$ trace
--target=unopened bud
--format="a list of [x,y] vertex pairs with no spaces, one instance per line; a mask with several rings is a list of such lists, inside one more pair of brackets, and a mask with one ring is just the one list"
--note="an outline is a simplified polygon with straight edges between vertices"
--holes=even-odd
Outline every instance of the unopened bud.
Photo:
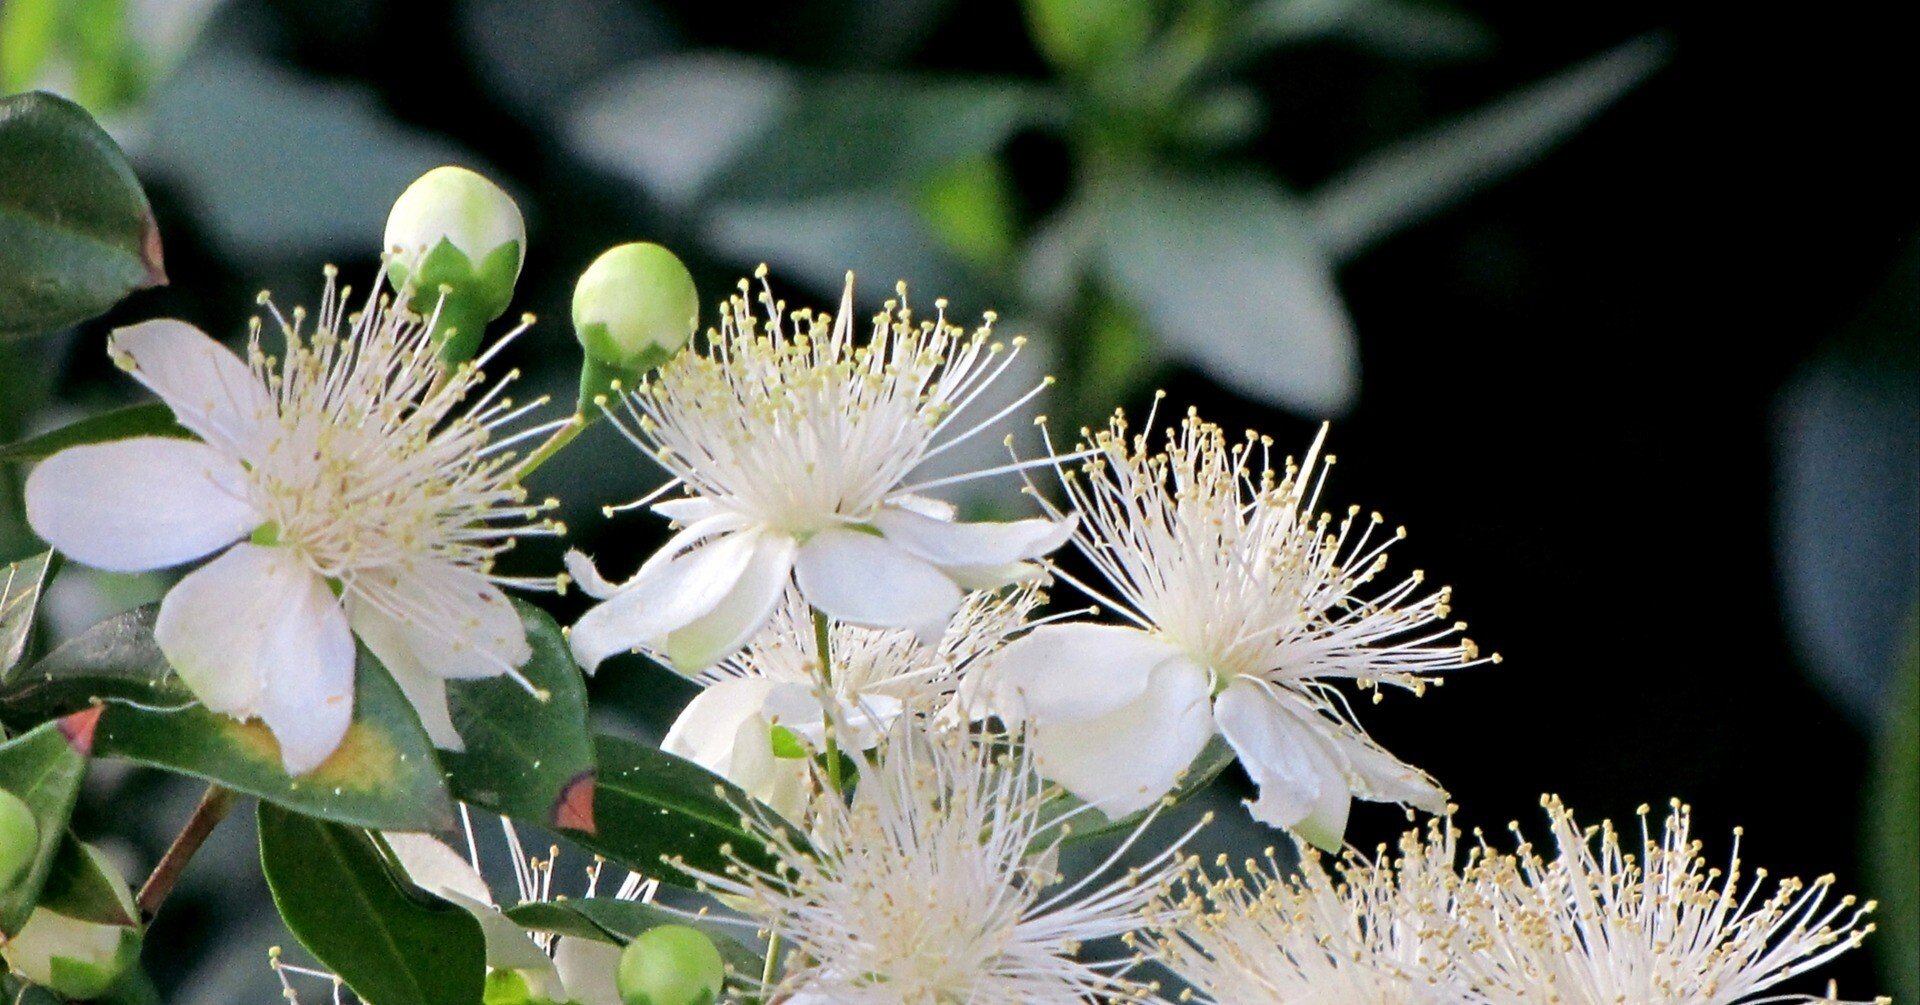
[[629,944],[621,954],[617,977],[618,990],[625,1005],[710,1005],[718,999],[725,979],[724,961],[711,939],[699,930],[687,926],[669,924],[648,930]]
[[472,357],[485,325],[507,311],[524,258],[526,241],[524,220],[514,200],[496,184],[469,169],[445,165],[423,174],[395,200],[385,230],[385,253],[389,278],[395,290],[408,297],[410,309],[424,316],[438,315],[435,331],[443,357],[455,363]]
[[[35,909],[17,935],[0,945],[0,956],[11,970],[31,982],[71,999],[95,999],[107,992],[139,957],[141,938],[137,924],[110,923],[74,917],[45,904]],[[89,868],[97,871],[119,905],[118,913],[130,922],[139,915],[123,876],[96,848],[82,847]]]
[[667,361],[688,343],[699,322],[699,297],[693,278],[679,258],[659,244],[637,242],[618,245],[599,256],[580,277],[572,301],[572,324],[587,356],[580,401],[584,407],[595,395],[607,392],[615,379],[631,387],[649,370]]
[[0,893],[8,890],[28,872],[38,854],[40,829],[30,807],[12,792],[0,789]]

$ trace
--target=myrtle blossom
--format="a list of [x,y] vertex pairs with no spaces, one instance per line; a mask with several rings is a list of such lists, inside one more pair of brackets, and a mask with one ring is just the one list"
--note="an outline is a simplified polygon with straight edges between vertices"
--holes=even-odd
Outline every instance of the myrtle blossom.
[[1455,962],[1491,1005],[1613,1005],[1620,1003],[1699,1005],[1825,1001],[1831,998],[1790,992],[1755,997],[1860,945],[1875,926],[1866,921],[1875,904],[1833,894],[1834,877],[1825,875],[1808,884],[1793,878],[1777,881],[1770,895],[1760,895],[1765,869],[1748,881],[1739,855],[1740,830],[1724,869],[1708,862],[1691,831],[1691,808],[1673,800],[1660,835],[1653,835],[1643,805],[1638,848],[1609,822],[1583,828],[1557,797],[1542,799],[1549,817],[1554,854],[1548,859],[1523,842],[1515,855],[1488,858],[1474,881],[1486,905],[1476,914],[1475,952],[1460,954]]
[[1424,592],[1421,572],[1376,590],[1388,547],[1405,532],[1383,533],[1381,517],[1362,518],[1357,506],[1340,519],[1314,513],[1331,456],[1320,457],[1324,428],[1303,462],[1273,470],[1267,439],[1251,434],[1239,444],[1190,412],[1159,453],[1150,449],[1148,434],[1130,435],[1121,415],[1092,440],[1092,458],[1078,471],[1060,466],[1066,492],[1082,518],[1073,540],[1113,593],[1077,583],[1132,622],[1131,626],[1068,624],[1044,627],[1009,645],[995,665],[996,683],[983,694],[983,711],[1030,721],[1041,770],[1075,794],[1117,814],[1138,811],[1165,794],[1217,730],[1233,748],[1260,789],[1252,815],[1331,847],[1341,839],[1352,797],[1399,802],[1438,812],[1446,795],[1429,777],[1388,754],[1360,729],[1334,680],[1370,688],[1387,683],[1418,691],[1442,671],[1487,661],[1449,618],[1450,592]]
[[905,629],[876,629],[838,623],[826,624],[830,672],[822,675],[818,633],[822,625],[796,590],[790,590],[765,627],[746,647],[696,677],[704,689],[680,714],[661,744],[663,750],[699,763],[790,818],[799,814],[809,793],[806,756],[824,750],[827,723],[838,722],[837,744],[849,753],[870,750],[902,715],[925,719],[944,711],[958,689],[1011,635],[1028,627],[1030,612],[1045,598],[1034,585],[1001,590],[970,593],[939,639],[931,644]]
[[519,486],[513,445],[549,427],[514,429],[537,403],[517,408],[501,394],[504,380],[473,399],[487,357],[451,369],[438,360],[427,320],[397,310],[386,296],[373,296],[354,314],[331,269],[310,331],[302,308],[285,317],[262,295],[285,344],[280,357],[270,356],[254,320],[245,360],[184,321],[156,320],[116,330],[108,346],[114,361],[160,397],[195,439],[146,437],[68,448],[34,468],[25,490],[29,520],[35,531],[71,559],[118,573],[162,569],[219,553],[172,588],[160,605],[154,632],[166,659],[207,709],[243,719],[260,719],[277,739],[286,771],[303,774],[321,764],[340,744],[352,719],[356,634],[383,663],[409,698],[436,745],[461,746],[447,709],[446,680],[511,675],[531,656],[520,619],[500,587],[553,585],[495,574],[493,561],[518,537],[559,531]]
[[1437,820],[1425,832],[1409,831],[1400,839],[1397,858],[1382,852],[1373,860],[1349,849],[1331,865],[1311,847],[1297,846],[1298,864],[1282,863],[1271,849],[1234,873],[1223,855],[1214,874],[1196,872],[1168,907],[1169,921],[1151,935],[1152,954],[1208,1001],[1231,1005],[1292,1005],[1301,1001],[1335,1005],[1449,1005],[1477,1000],[1451,971],[1454,955],[1469,950],[1457,915],[1464,888],[1457,868],[1456,833]]
[[1143,823],[1106,863],[1080,880],[1066,883],[1055,868],[1063,821],[1024,747],[1009,755],[970,741],[965,731],[909,731],[903,724],[888,734],[849,800],[818,798],[798,826],[761,810],[749,811],[748,826],[779,861],[771,870],[736,859],[724,875],[690,869],[708,888],[790,946],[783,977],[768,992],[793,1005],[1069,1005],[1147,1001],[1152,990],[1130,975],[1138,957],[1086,960],[1081,949],[1096,940],[1127,937],[1156,920],[1155,904],[1185,865],[1173,846],[1124,871],[1115,864],[1145,833]]
[[645,647],[686,673],[699,672],[744,645],[768,621],[792,579],[810,605],[848,624],[911,630],[927,641],[937,639],[969,589],[992,589],[1041,577],[1034,560],[1065,543],[1072,519],[960,523],[952,506],[918,493],[991,470],[910,484],[919,465],[998,422],[1032,399],[1044,384],[990,415],[974,417],[972,408],[1018,353],[992,338],[993,315],[971,333],[947,321],[943,299],[932,319],[919,320],[906,302],[904,284],[875,317],[870,338],[856,339],[851,274],[837,314],[787,310],[765,284],[763,271],[757,316],[744,280],[700,352],[683,352],[607,410],[634,445],[662,466],[685,496],[651,505],[679,531],[624,584],[605,582],[584,555],[569,554],[567,567],[586,592],[603,601],[571,628],[572,647],[580,663],[591,670],[612,654]]

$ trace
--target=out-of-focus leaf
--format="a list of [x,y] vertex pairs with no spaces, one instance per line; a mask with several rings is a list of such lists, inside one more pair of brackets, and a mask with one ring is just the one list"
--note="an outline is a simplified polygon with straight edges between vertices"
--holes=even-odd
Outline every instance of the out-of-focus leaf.
[[651,195],[672,206],[688,206],[758,137],[771,130],[796,92],[790,71],[769,62],[722,54],[691,54],[648,61],[603,80],[592,89],[566,124],[567,142],[587,160],[642,185]]
[[729,967],[740,973],[757,977],[763,959],[738,941],[726,926],[691,921],[682,913],[670,912],[646,903],[602,897],[592,897],[526,903],[504,910],[507,917],[528,929],[622,945],[650,929],[665,924],[690,925],[701,929],[713,940]]
[[1646,78],[1665,62],[1667,46],[1663,38],[1649,36],[1636,39],[1550,78],[1521,89],[1436,130],[1366,158],[1310,195],[1307,210],[1321,244],[1334,259],[1347,258],[1375,241],[1471,194],[1475,189],[1537,159]]
[[34,625],[36,607],[53,558],[52,552],[46,552],[0,567],[0,679],[20,660]]
[[465,752],[442,752],[449,785],[458,798],[508,816],[551,826],[566,786],[593,770],[593,747],[587,721],[587,701],[583,678],[555,621],[537,607],[515,599],[533,654],[519,672],[548,695],[543,702],[508,677],[453,681],[448,686],[451,717],[466,746]]
[[1136,58],[1152,37],[1159,5],[1138,0],[1024,0],[1022,6],[1035,44],[1054,66],[1072,73],[1121,64]]
[[170,408],[162,402],[152,402],[117,409],[82,419],[65,426],[0,447],[0,464],[40,460],[68,447],[145,436],[189,438],[193,435],[177,423]]
[[248,56],[202,48],[155,94],[151,137],[143,152],[186,189],[198,217],[232,258],[308,256],[332,250],[361,254],[382,231],[390,201],[419,175],[440,164],[462,164],[489,173],[469,155],[447,142],[407,130],[382,113],[373,95],[355,87],[322,84],[281,71]]
[[1112,293],[1141,311],[1171,350],[1234,391],[1308,415],[1336,415],[1350,406],[1358,386],[1358,355],[1351,324],[1336,288],[1331,265],[1298,207],[1274,186],[1252,178],[1212,180],[1153,175],[1110,178],[1087,195],[1099,230],[1098,264]]
[[1897,670],[1878,740],[1877,767],[1870,784],[1867,826],[1869,892],[1880,901],[1878,950],[1888,983],[1885,989],[1899,1000],[1913,1000],[1920,995],[1920,621],[1909,620],[1904,654]]
[[554,115],[577,107],[580,91],[622,64],[656,54],[673,44],[672,32],[656,7],[613,0],[465,0],[456,6],[462,40],[478,75],[502,103],[519,114],[547,126]]
[[487,967],[480,923],[467,911],[400,886],[372,839],[362,831],[306,817],[270,803],[260,804],[258,818],[262,866],[275,903],[288,928],[308,951],[335,973],[368,1005],[474,1005],[480,1001]]
[[30,89],[39,77],[53,51],[60,24],[60,0],[13,0],[0,9],[0,92],[11,93]]
[[203,709],[168,666],[151,632],[156,609],[149,607],[110,619],[58,648],[37,664],[13,671],[0,695],[11,715],[46,715],[105,699],[95,741],[96,755],[122,758],[205,779],[319,817],[371,828],[431,831],[451,824],[453,810],[431,745],[405,697],[387,673],[363,648],[357,668],[354,717],[340,748],[314,771],[294,778],[283,771],[277,742],[261,722],[244,722]]
[[1481,23],[1465,13],[1438,4],[1409,0],[1263,0],[1247,10],[1236,42],[1240,54],[1250,55],[1276,45],[1331,38],[1345,40],[1373,53],[1390,58],[1424,61],[1456,60],[1481,55],[1492,45],[1491,32]]
[[32,93],[0,99],[0,203],[0,336],[42,333],[98,315],[132,291],[165,283],[159,235],[143,190],[119,147],[79,106],[50,94]]
[[985,156],[939,169],[919,186],[916,204],[935,236],[949,251],[978,268],[990,269],[1004,262],[1013,254],[1016,239],[1015,198],[1012,181],[999,159]]
[[631,869],[681,885],[691,885],[693,879],[666,859],[712,873],[723,873],[730,863],[724,847],[746,862],[771,866],[763,845],[742,824],[742,808],[753,804],[745,793],[695,764],[659,750],[614,737],[600,736],[595,741],[598,769],[593,798],[597,834],[568,831],[568,836],[583,846]]
[[0,745],[0,789],[14,794],[30,809],[38,829],[38,848],[31,865],[10,886],[0,892],[0,937],[17,934],[29,917],[51,872],[86,771],[96,714],[86,710],[68,718],[45,723]]
[[776,280],[798,282],[826,298],[838,293],[849,270],[864,279],[866,291],[890,291],[894,281],[905,280],[930,301],[935,296],[946,296],[964,304],[973,290],[962,267],[941,245],[924,218],[911,206],[891,194],[849,193],[791,202],[735,203],[715,208],[703,229],[709,244],[742,263],[771,262]]

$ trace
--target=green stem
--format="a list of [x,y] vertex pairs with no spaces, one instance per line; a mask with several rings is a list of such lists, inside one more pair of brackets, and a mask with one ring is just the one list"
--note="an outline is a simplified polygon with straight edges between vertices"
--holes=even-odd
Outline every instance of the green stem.
[[782,941],[779,933],[775,931],[770,935],[761,980],[762,993],[759,1000],[765,1005],[772,1002],[773,996],[771,989],[777,970],[777,963]]
[[[823,706],[825,751],[829,781],[836,794],[845,793],[840,753],[835,734],[834,713]],[[832,688],[832,673],[830,635],[830,625],[827,615],[816,608],[813,613],[816,646],[820,669],[821,683],[830,696]]]
[[518,479],[524,479],[556,454],[578,436],[588,423],[585,416],[577,413],[568,422],[554,433],[521,464],[517,473]]

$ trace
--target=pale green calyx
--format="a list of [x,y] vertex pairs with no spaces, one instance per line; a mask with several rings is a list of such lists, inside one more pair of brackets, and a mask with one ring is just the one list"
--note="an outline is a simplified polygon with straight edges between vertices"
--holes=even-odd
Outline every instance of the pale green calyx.
[[625,376],[634,376],[665,361],[687,344],[699,322],[699,293],[687,268],[672,252],[657,244],[636,242],[619,245],[600,255],[580,277],[572,302],[572,319],[577,334],[590,360]]
[[[76,917],[53,908],[75,909],[52,898],[35,909],[17,935],[0,945],[0,954],[9,969],[32,982],[71,999],[94,999],[108,991],[140,954],[141,934],[136,924],[117,924]],[[124,919],[138,918],[137,909],[122,875],[96,848],[84,846],[89,869],[96,871]],[[97,913],[101,905],[86,905]]]
[[699,930],[683,925],[668,924],[651,929],[637,937],[621,954],[617,976],[617,986],[624,1005],[710,1005],[718,999],[725,979],[725,967],[721,955],[710,938]]
[[26,874],[32,865],[39,848],[40,830],[30,807],[12,792],[0,789],[0,892],[8,890]]
[[494,182],[464,167],[443,166],[427,172],[409,186],[394,203],[386,225],[384,255],[392,288],[409,296],[411,309],[423,316],[441,312],[435,335],[443,340],[443,355],[453,362],[472,357],[483,326],[507,311],[524,258],[526,242],[524,219],[514,200]]

